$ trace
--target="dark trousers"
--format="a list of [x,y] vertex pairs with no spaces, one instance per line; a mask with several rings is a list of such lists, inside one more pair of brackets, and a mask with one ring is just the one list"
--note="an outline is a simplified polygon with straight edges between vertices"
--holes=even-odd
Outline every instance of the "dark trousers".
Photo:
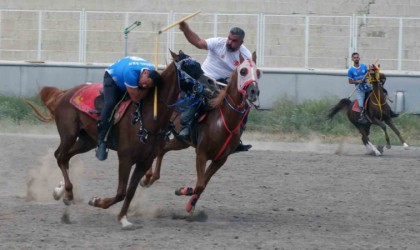
[[124,92],[118,88],[116,84],[112,78],[108,73],[109,72],[105,72],[104,79],[104,85],[103,89],[104,99],[104,104],[103,108],[101,112],[100,122],[103,124],[107,124],[111,122],[112,120],[112,112],[117,103],[120,101],[124,94]]

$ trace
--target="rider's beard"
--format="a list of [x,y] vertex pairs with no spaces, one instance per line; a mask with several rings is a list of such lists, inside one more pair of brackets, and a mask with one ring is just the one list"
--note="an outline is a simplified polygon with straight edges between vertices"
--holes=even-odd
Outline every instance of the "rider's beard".
[[227,44],[226,43],[226,47],[227,51],[231,52],[235,52],[237,49],[232,48],[231,45]]

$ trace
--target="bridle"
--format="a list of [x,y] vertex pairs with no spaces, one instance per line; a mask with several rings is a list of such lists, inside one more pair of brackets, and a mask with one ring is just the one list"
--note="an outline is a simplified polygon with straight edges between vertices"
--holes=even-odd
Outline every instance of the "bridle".
[[381,103],[381,93],[380,88],[382,88],[382,84],[380,80],[380,77],[379,66],[376,66],[372,64],[371,66],[370,64],[368,71],[368,75],[367,82],[373,86],[373,84],[377,84],[378,85],[377,92],[376,94],[373,87],[372,88],[372,95],[375,97],[376,103],[373,101],[372,100],[372,104],[379,107],[380,112],[381,116],[380,119],[382,119],[382,105],[383,107],[386,103],[386,100],[383,101],[383,103]]
[[[241,126],[243,125],[243,121],[246,117],[250,110],[252,106],[256,106],[252,103],[248,104],[247,100],[248,96],[247,89],[252,83],[258,86],[258,72],[256,68],[255,70],[255,65],[251,59],[247,59],[239,65],[236,70],[237,72],[237,83],[236,81],[238,91],[242,96],[240,104],[235,104],[232,97],[227,93],[224,100],[232,110],[242,115],[240,120],[236,126],[232,129],[230,129],[226,121],[225,115],[223,114],[222,105],[218,107],[221,119],[223,124],[225,128],[229,134],[225,142],[215,157],[215,161],[220,157],[227,147],[233,135],[239,131]],[[242,66],[247,63],[247,66],[243,67]]]

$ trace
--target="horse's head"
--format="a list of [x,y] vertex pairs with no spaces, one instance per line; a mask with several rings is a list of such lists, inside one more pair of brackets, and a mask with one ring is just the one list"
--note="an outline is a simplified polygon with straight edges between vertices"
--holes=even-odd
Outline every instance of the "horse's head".
[[260,72],[258,68],[257,70],[256,63],[256,52],[254,51],[252,55],[252,59],[244,59],[240,55],[240,65],[236,68],[237,74],[237,87],[239,92],[246,96],[247,100],[252,103],[256,102],[259,98],[260,90],[259,92],[258,81],[260,77]]
[[200,82],[201,83],[213,83],[212,79],[204,75],[204,72],[201,67],[201,64],[194,59],[192,58],[181,50],[180,49],[179,54],[177,54],[171,51],[170,52],[172,56],[175,63],[176,68],[181,72],[180,76],[180,81],[191,81],[196,80]]
[[371,84],[379,83],[383,81],[381,80],[384,79],[383,73],[381,77],[380,69],[380,65],[371,64],[368,68],[367,82]]

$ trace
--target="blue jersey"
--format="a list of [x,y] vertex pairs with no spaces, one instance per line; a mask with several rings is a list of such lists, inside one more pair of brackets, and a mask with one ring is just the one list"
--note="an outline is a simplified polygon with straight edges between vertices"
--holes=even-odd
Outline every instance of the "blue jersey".
[[118,61],[108,67],[106,70],[110,75],[118,87],[119,88],[124,91],[129,87],[133,88],[137,88],[138,86],[139,77],[143,69],[155,70],[154,66],[146,60],[139,57],[124,57]]
[[348,78],[356,81],[364,79],[363,83],[357,85],[357,87],[358,89],[363,91],[368,90],[370,90],[371,86],[366,83],[366,79],[365,76],[368,70],[366,65],[364,64],[359,64],[361,65],[357,68],[353,66],[350,67],[348,71]]

